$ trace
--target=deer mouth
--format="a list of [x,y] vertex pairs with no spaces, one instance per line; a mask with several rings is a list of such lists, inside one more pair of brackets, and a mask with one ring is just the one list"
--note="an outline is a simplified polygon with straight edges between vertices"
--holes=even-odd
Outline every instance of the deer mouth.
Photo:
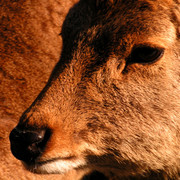
[[60,158],[54,158],[43,161],[37,161],[33,163],[29,164],[28,164],[24,162],[23,163],[26,168],[27,169],[32,172],[34,173],[41,174],[63,174],[73,169],[82,169],[86,167],[86,161],[83,159],[77,158],[73,156],[72,157]]

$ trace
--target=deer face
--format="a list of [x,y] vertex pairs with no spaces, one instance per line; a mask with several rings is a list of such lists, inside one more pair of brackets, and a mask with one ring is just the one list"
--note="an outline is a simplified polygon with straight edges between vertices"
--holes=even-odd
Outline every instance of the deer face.
[[141,174],[147,171],[161,170],[167,172],[177,173],[179,165],[180,131],[179,86],[179,57],[180,47],[178,25],[176,17],[171,8],[175,6],[175,2],[166,1],[119,1],[115,2],[109,1],[81,1],[71,9],[64,23],[62,31],[63,43],[63,49],[60,60],[54,69],[46,86],[31,106],[24,112],[16,128],[12,131],[10,136],[12,153],[19,159],[23,161],[25,165],[29,170],[39,173],[64,173],[72,169],[79,169],[88,168],[111,172],[123,176]]

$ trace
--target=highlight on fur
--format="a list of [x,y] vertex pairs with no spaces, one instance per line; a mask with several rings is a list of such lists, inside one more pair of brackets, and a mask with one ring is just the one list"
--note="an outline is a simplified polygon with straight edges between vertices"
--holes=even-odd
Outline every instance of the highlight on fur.
[[63,45],[60,59],[53,70],[47,83],[44,88],[33,102],[22,115],[17,126],[10,133],[11,151],[16,158],[22,161],[26,168],[35,173],[56,173],[63,174],[73,170],[87,174],[95,171],[99,175],[106,179],[170,179],[174,180],[180,178],[180,91],[179,86],[180,62],[180,37],[179,31],[180,23],[179,19],[180,9],[179,1],[174,0],[131,0],[127,1],[121,0],[114,1],[106,0],[95,0],[89,1],[81,0],[72,7],[66,17],[62,27],[62,33]]

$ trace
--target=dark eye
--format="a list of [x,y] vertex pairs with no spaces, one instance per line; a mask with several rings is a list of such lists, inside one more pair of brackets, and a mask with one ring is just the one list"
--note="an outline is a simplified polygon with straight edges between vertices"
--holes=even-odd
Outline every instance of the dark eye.
[[153,63],[160,59],[163,55],[164,53],[164,49],[162,48],[158,48],[147,46],[142,46],[138,47],[135,47],[132,51],[132,52],[128,61],[128,63],[132,64],[133,63],[143,63],[141,64]]

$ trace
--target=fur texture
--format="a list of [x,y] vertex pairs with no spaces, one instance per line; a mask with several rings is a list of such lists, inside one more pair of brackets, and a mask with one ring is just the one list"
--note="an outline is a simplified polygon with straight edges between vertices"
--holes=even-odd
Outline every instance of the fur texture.
[[1,0],[0,3],[0,68],[0,180],[28,180],[69,179],[76,179],[81,176],[81,173],[78,174],[74,171],[62,176],[60,175],[38,175],[29,172],[23,168],[22,163],[13,157],[10,151],[9,134],[10,132],[16,125],[20,116],[27,107],[32,103],[34,99],[39,93],[47,81],[51,71],[55,64],[58,60],[61,49],[62,41],[59,35],[63,21],[70,7],[77,1],[74,0],[65,1],[28,0],[24,1],[20,0],[13,1],[7,0]]
[[[180,101],[179,79],[180,69],[179,65],[180,55],[180,37],[179,26],[180,2],[176,0],[160,0],[156,1],[148,0],[126,1],[122,0],[112,1],[82,0],[69,11],[62,28],[63,47],[60,60],[54,69],[46,86],[34,102],[23,114],[17,127],[23,130],[30,129],[49,129],[51,135],[41,155],[35,160],[35,164],[25,165],[28,169],[35,172],[60,173],[66,173],[67,168],[98,170],[111,179],[178,179],[180,171]],[[157,61],[146,63],[136,60],[137,53],[133,53],[139,47],[150,47],[163,52]],[[64,168],[64,159],[73,165]]]

